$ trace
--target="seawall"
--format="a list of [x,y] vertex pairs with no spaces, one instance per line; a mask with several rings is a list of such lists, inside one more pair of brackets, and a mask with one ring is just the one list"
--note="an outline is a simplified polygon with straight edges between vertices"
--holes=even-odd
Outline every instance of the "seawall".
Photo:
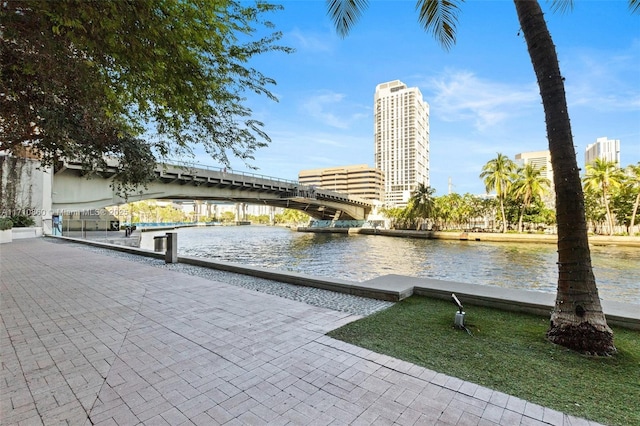
[[[476,241],[491,242],[534,243],[557,244],[557,235],[553,234],[530,234],[506,233],[462,232],[447,232],[404,230],[395,230],[364,228],[321,228],[299,227],[295,230],[299,232],[332,233],[376,235],[405,238],[417,238],[443,240]],[[640,237],[616,236],[608,236],[594,235],[589,237],[589,243],[593,245],[612,245],[634,247],[640,248]]]

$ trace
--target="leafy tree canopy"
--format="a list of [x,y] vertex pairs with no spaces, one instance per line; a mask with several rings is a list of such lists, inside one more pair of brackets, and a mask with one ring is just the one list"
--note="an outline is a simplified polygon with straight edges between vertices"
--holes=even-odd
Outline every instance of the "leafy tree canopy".
[[[50,167],[63,158],[81,160],[87,169],[104,166],[106,157],[119,160],[118,182],[125,185],[145,183],[154,167],[156,158],[165,158],[170,155],[189,155],[197,144],[223,164],[228,164],[228,154],[250,161],[255,150],[270,142],[260,122],[251,119],[251,110],[244,105],[243,93],[250,91],[276,100],[268,88],[276,82],[247,65],[253,56],[271,51],[291,52],[289,48],[276,44],[281,36],[263,16],[282,7],[258,1],[254,5],[234,0],[145,0],[127,1],[41,0],[23,1],[5,0],[0,5],[0,150],[18,153],[26,149]],[[261,38],[256,37],[257,27],[266,28],[269,34]]]

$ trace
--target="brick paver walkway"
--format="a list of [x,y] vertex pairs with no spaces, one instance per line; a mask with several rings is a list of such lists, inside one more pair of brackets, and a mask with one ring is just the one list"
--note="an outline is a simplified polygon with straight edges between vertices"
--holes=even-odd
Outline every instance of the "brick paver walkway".
[[326,337],[324,333],[353,320],[353,316],[180,273],[105,256],[40,239],[18,240],[1,246],[1,342],[0,421],[2,425],[68,424],[73,425],[258,425],[262,424],[323,425],[421,424],[426,425],[585,425],[594,424],[514,397]]

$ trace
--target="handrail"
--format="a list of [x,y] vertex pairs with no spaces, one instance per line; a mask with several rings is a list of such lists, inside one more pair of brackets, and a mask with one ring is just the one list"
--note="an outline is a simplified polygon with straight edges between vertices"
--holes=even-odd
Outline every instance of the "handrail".
[[170,159],[171,163],[158,163],[167,166],[179,166],[197,168],[225,173],[261,178],[275,181],[284,182],[292,184],[299,185],[299,181],[295,180],[285,179],[271,176],[248,172],[242,171],[237,171],[223,167],[213,166],[192,162],[181,161],[177,160],[171,160]]

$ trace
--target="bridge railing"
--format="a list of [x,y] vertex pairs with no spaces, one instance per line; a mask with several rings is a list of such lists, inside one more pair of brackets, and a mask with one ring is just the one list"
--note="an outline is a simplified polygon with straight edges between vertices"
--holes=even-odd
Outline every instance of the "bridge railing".
[[178,161],[171,160],[171,163],[159,163],[164,166],[178,166],[188,168],[193,168],[202,169],[224,173],[263,179],[287,183],[294,185],[299,185],[299,181],[286,179],[265,175],[249,172],[234,170],[230,168],[214,166],[210,166],[193,162]]

